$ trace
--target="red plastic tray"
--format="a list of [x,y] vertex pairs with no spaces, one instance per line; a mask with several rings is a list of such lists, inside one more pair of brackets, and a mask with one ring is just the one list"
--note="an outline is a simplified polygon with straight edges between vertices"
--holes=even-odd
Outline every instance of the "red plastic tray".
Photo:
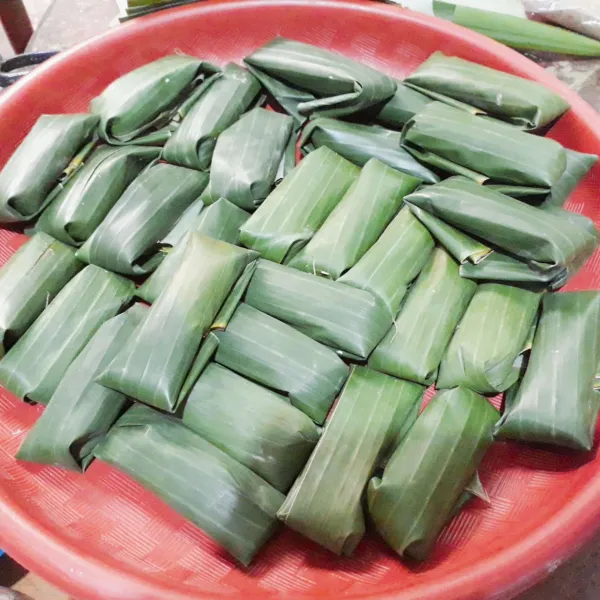
[[[21,563],[81,600],[181,600],[234,597],[275,599],[360,598],[392,598],[406,600],[497,600],[512,597],[545,576],[596,532],[600,523],[600,460],[594,452],[587,456],[499,442],[488,455],[481,474],[493,506],[473,505],[444,531],[432,560],[419,568],[404,565],[374,536],[368,536],[352,558],[340,559],[286,530],[270,542],[247,572],[238,568],[206,536],[128,478],[97,462],[84,477],[56,469],[18,463],[13,458],[24,436],[42,409],[26,405],[0,390],[0,545]],[[340,51],[397,76],[404,77],[436,49],[539,81],[562,94],[573,108],[553,129],[550,135],[575,150],[600,153],[600,118],[587,104],[546,72],[522,56],[484,37],[445,22],[371,2],[347,1],[251,1],[206,3],[165,12],[131,22],[52,60],[0,98],[0,166],[6,160],[40,114],[85,111],[91,98],[115,78],[140,65],[177,50],[218,62],[237,61],[277,34]],[[598,191],[600,168],[596,168],[570,200],[569,208],[599,221]],[[569,284],[570,289],[596,288],[600,280],[600,253],[596,253],[584,270]],[[0,262],[4,262],[23,241],[23,236],[0,229]]]

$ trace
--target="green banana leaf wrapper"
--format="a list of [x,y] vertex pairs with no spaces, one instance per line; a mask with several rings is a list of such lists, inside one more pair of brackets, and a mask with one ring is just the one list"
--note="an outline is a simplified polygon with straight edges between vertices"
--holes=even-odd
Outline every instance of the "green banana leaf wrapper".
[[102,139],[114,145],[132,143],[140,145],[163,145],[171,135],[168,125],[180,106],[192,93],[199,94],[211,85],[220,73],[220,69],[214,65],[194,57],[183,55],[169,55],[135,69],[113,81],[102,93],[91,101],[90,111],[100,118],[98,133]]
[[260,84],[256,78],[245,69],[231,63],[223,67],[223,72],[188,110],[183,119],[165,145],[162,156],[167,162],[194,169],[209,170],[216,142],[220,134],[238,120],[256,101],[260,92]]
[[261,204],[273,189],[292,132],[293,120],[288,116],[261,108],[254,108],[221,134],[217,141],[211,164],[209,186],[203,195],[204,203],[210,204],[222,197],[243,209],[253,211]]
[[188,239],[181,265],[167,287],[152,306],[147,317],[139,326],[130,340],[97,379],[99,383],[152,406],[171,412],[176,410],[181,390],[198,351],[203,337],[209,331],[214,319],[246,265],[255,258],[255,254],[227,243],[194,233]]
[[256,473],[282,493],[286,493],[305,464],[319,439],[320,431],[310,418],[278,395],[213,362],[208,365],[196,383],[185,404],[182,420],[185,425]]
[[348,376],[349,370],[343,361],[331,350],[291,327],[245,304],[240,304],[225,330],[216,332],[219,342],[214,361],[271,389],[288,395],[292,404],[319,424],[323,423],[335,398]]
[[580,450],[592,450],[600,402],[596,377],[597,369],[600,362],[600,293],[595,291],[546,294],[542,301],[542,314],[536,331],[527,369],[522,380],[507,393],[505,410],[496,432],[497,438],[552,444]]
[[405,83],[467,103],[482,110],[491,115],[529,130],[533,130],[550,124],[570,108],[569,104],[560,96],[545,86],[529,80],[456,57],[445,55],[441,52],[435,52],[413,73],[405,79]]
[[452,173],[463,174],[465,169],[481,175],[469,177],[481,183],[489,179],[496,183],[503,183],[551,188],[561,178],[567,166],[565,149],[556,141],[524,132],[515,127],[503,122],[482,118],[439,102],[434,102],[408,122],[402,132],[402,145],[422,161],[435,163],[437,157],[450,163],[437,165]]
[[504,392],[516,382],[520,374],[520,365],[516,362],[519,355],[525,351],[527,338],[535,321],[542,294],[516,287],[493,283],[484,283],[479,285],[441,362],[436,387],[440,389],[448,389],[456,387],[464,387],[482,394],[493,394]]
[[414,157],[401,146],[401,136],[400,132],[388,130],[378,126],[371,126],[325,118],[310,120],[303,130],[300,140],[300,147],[304,153],[309,153],[320,147],[325,146],[355,164],[362,167],[370,160],[374,158],[399,171],[418,178],[426,183],[436,183],[440,180],[439,176],[427,167],[418,162]]
[[[284,499],[283,495],[250,470],[184,426],[180,421],[141,405],[136,405],[125,413],[95,450],[95,456],[100,460],[115,467],[131,477],[205,532],[243,565],[248,566],[255,555],[277,530],[276,513]],[[222,502],[215,502],[215,498],[222,498]]]
[[430,97],[408,86],[401,82],[396,81],[397,86],[396,91],[392,97],[384,104],[375,117],[375,121],[384,127],[388,127],[392,129],[401,129],[407,121],[411,119],[414,115],[419,113],[429,104],[433,101]]
[[407,383],[363,367],[354,367],[338,402],[310,459],[288,494],[277,515],[285,524],[338,555],[351,555],[365,533],[365,518],[362,507],[363,491],[381,456],[388,448],[394,436],[391,424],[410,413],[416,403],[413,388],[418,388],[419,399],[425,388]]
[[137,296],[150,303],[154,302],[168,285],[174,275],[178,271],[184,255],[187,238],[194,232],[199,233],[205,236],[233,244],[238,242],[240,227],[246,222],[250,215],[225,199],[223,197],[205,209],[202,202],[200,208],[196,207],[196,214],[190,226],[190,231],[178,241],[173,240],[173,249],[167,253],[164,259],[158,267],[137,291]]
[[369,292],[380,299],[388,308],[391,315],[396,315],[411,283],[418,275],[428,261],[434,246],[434,241],[428,231],[412,213],[408,207],[404,207],[388,226],[378,240],[365,254],[356,265],[340,278],[339,282]]
[[402,206],[404,197],[415,190],[422,181],[394,170],[376,159],[371,159],[362,169],[359,176],[309,243],[287,263],[290,267],[336,280],[357,263],[378,239]]
[[159,155],[159,149],[136,146],[114,147],[104,145],[99,147],[84,161],[82,166],[64,186],[52,202],[43,212],[36,224],[36,230],[43,231],[51,235],[58,240],[73,246],[80,246],[90,237],[135,178]]
[[0,361],[0,384],[17,397],[47,405],[69,366],[103,323],[117,314],[130,302],[134,293],[134,283],[95,266],[88,266],[67,283],[33,324]]
[[478,287],[475,282],[460,277],[457,263],[441,248],[437,248],[431,256],[429,261],[410,290],[393,325],[369,358],[369,366],[374,369],[397,377],[427,385],[433,384],[437,378],[438,368],[454,332]]
[[[304,116],[346,116],[360,111],[390,99],[396,91],[396,82],[390,77],[366,65],[339,54],[319,47],[288,39],[277,37],[260,48],[243,60],[252,70],[253,74],[258,71],[292,89],[296,88],[304,95],[291,99],[292,107],[297,114]],[[261,82],[270,91],[269,87],[261,78]],[[287,105],[282,102],[282,108],[287,109]]]
[[85,266],[75,259],[74,251],[44,233],[37,233],[16,252],[0,270],[0,359],[6,352],[7,348],[22,336],[64,286]]
[[393,322],[392,315],[385,303],[369,292],[353,288],[261,259],[246,292],[245,302],[257,309],[293,326],[310,337],[347,355],[365,359],[381,340]]
[[289,173],[245,224],[241,228],[240,240],[242,244],[259,252],[266,259],[279,263],[289,260],[306,245],[321,226],[359,175],[360,171],[356,166],[327,148],[323,147],[308,155]]
[[70,114],[66,115],[42,115],[12,155],[0,172],[0,223],[13,223],[31,220],[46,206],[51,199],[50,193],[60,180],[66,177],[65,171],[75,156],[92,137],[98,122],[98,117],[87,114]]
[[164,257],[160,249],[165,237],[174,226],[187,208],[197,199],[208,183],[208,175],[191,169],[161,163],[152,166],[140,174],[127,189],[92,235],[77,252],[77,258],[87,263],[94,264],[115,272],[127,275],[140,275],[152,272],[160,263]]
[[486,399],[472,391],[461,387],[438,393],[424,410],[390,459],[381,478],[373,478],[368,485],[368,510],[376,529],[391,548],[401,556],[423,561],[431,552],[438,536],[450,518],[466,487],[474,477],[481,461],[493,441],[493,428],[500,414]]
[[147,312],[147,308],[142,305],[136,305],[125,312],[105,322],[70,365],[43,413],[27,435],[16,456],[19,460],[52,465],[79,472],[85,471],[92,461],[94,449],[118,418],[128,403],[127,398],[121,394],[95,383],[94,379],[99,370],[108,364],[130,337]]

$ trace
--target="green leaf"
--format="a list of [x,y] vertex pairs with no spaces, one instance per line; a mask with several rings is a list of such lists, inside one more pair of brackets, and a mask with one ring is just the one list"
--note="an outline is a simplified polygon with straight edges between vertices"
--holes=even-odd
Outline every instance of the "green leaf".
[[302,473],[297,479],[277,514],[278,518],[288,526],[337,554],[351,555],[365,533],[365,519],[361,504],[364,489],[376,466],[378,460],[391,442],[390,422],[401,413],[406,417],[415,404],[414,388],[418,388],[421,396],[425,388],[403,382],[363,367],[355,367],[348,380],[339,401],[326,425],[322,436]]
[[569,197],[598,161],[598,156],[590,154],[580,153],[572,150],[566,149],[567,161],[566,170],[558,181],[553,185],[549,195],[542,206],[551,206],[562,207],[567,201]]
[[284,499],[283,495],[251,471],[171,417],[160,414],[147,407],[137,405],[130,409],[116,424],[95,451],[96,457],[130,476],[200,528],[246,567],[254,556],[275,532],[277,528],[276,512]]
[[30,220],[36,216],[49,201],[47,197],[57,184],[72,159],[91,137],[98,122],[98,118],[88,114],[71,114],[67,115],[42,115],[21,143],[0,172],[0,223],[12,223]]
[[431,551],[439,534],[446,524],[463,491],[475,475],[479,464],[493,441],[492,430],[499,416],[495,408],[484,398],[469,390],[458,388],[437,393],[389,460],[382,478],[372,478],[368,488],[368,510],[378,532],[394,551],[403,556],[424,560]]
[[409,87],[398,81],[396,81],[397,86],[396,91],[392,97],[384,105],[375,118],[376,122],[385,127],[389,127],[393,129],[401,129],[403,125],[415,115],[421,112],[433,100],[423,94]]
[[65,285],[55,298],[27,331],[7,353],[0,362],[0,384],[17,397],[44,404],[48,403],[69,366],[94,334],[104,322],[116,315],[133,297],[134,283],[95,266],[88,266]]

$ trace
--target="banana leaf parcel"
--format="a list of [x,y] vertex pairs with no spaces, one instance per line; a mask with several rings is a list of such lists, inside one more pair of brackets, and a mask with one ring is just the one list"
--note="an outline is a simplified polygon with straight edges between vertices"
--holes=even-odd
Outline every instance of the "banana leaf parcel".
[[58,240],[73,246],[79,246],[89,238],[132,182],[149,163],[158,157],[159,149],[135,146],[113,147],[104,145],[97,148],[84,162],[82,166],[57,195],[50,205],[45,209],[36,224],[36,230],[44,231]]
[[207,185],[209,175],[191,169],[160,163],[152,166],[140,174],[127,189],[92,235],[78,251],[77,256],[80,260],[126,275],[137,275],[149,273],[159,265],[165,255],[159,251],[164,239],[187,208],[195,201]]
[[70,365],[43,413],[26,437],[17,454],[17,459],[27,461],[58,466],[75,471],[85,471],[93,459],[94,448],[120,415],[128,402],[125,396],[94,382],[95,375],[115,356],[148,311],[143,305],[135,305],[127,311],[105,322]]
[[271,389],[288,395],[292,404],[319,424],[323,423],[335,398],[348,376],[349,370],[343,361],[331,350],[285,324],[245,304],[240,304],[225,330],[216,333],[219,343],[215,358],[216,362]]
[[[284,110],[289,107],[285,105],[290,102],[295,113],[304,116],[344,116],[361,111],[390,99],[396,91],[396,82],[390,77],[374,69],[340,54],[315,46],[288,39],[277,37],[266,44],[244,59],[253,72],[265,76],[259,78],[265,87],[279,100],[278,95],[267,83],[270,78],[285,86],[279,89],[291,88],[286,97],[287,103],[281,103]],[[300,96],[293,97],[294,89],[298,89]]]
[[8,223],[26,221],[35,217],[49,201],[49,194],[57,184],[77,152],[90,140],[98,122],[98,117],[87,114],[70,114],[68,115],[42,115],[0,172],[0,223]]
[[231,63],[223,67],[223,72],[188,110],[180,124],[165,145],[162,156],[167,162],[198,170],[208,170],[218,136],[235,122],[255,102],[260,91],[260,85],[257,79],[245,69]]
[[402,206],[404,197],[415,190],[422,181],[394,170],[376,159],[372,159],[363,167],[358,178],[307,245],[287,263],[290,267],[336,280],[357,263],[368,250],[375,243]]
[[570,105],[560,96],[542,84],[456,57],[447,56],[440,52],[435,52],[413,73],[404,80],[407,84],[461,101],[483,110],[489,114],[524,128],[531,130],[546,126],[568,110]]
[[18,397],[47,405],[69,366],[103,323],[117,314],[133,297],[134,283],[93,265],[87,267],[66,284],[41,315],[0,361],[0,384]]
[[500,438],[559,445],[580,450],[592,450],[600,401],[596,377],[600,356],[600,292],[594,291],[561,293],[546,294],[542,301],[542,313],[536,332],[527,369],[522,380],[507,393],[505,412],[498,425],[496,436]]
[[0,359],[9,347],[21,337],[63,287],[85,266],[75,259],[74,251],[44,233],[37,233],[16,252],[0,270]]
[[470,177],[481,183],[489,179],[496,183],[505,183],[546,188],[551,188],[562,176],[566,168],[566,153],[564,148],[554,140],[530,134],[503,122],[482,118],[439,102],[434,102],[408,122],[402,132],[402,145],[414,154],[418,160],[457,174],[473,173]]
[[416,114],[422,111],[433,99],[401,82],[396,81],[397,86],[395,94],[390,98],[378,112],[375,118],[376,122],[382,126],[394,129],[401,129],[406,122]]
[[291,325],[312,338],[345,354],[365,359],[381,340],[393,322],[392,315],[385,303],[368,291],[356,289],[264,260],[260,260],[246,293],[245,301],[255,308]]
[[185,404],[182,420],[185,425],[256,473],[281,492],[286,493],[307,461],[319,438],[319,429],[310,418],[280,396],[213,362],[204,371],[193,388]]
[[[170,55],[139,67],[113,81],[100,95],[93,99],[90,105],[90,111],[100,117],[99,130],[100,137],[110,144],[124,144],[133,142],[139,145],[163,145],[170,135],[168,125],[179,107],[194,91],[196,95],[213,83],[220,71],[218,67],[194,57],[182,55]],[[193,90],[200,85],[199,89]]]
[[180,393],[188,372],[200,347],[203,337],[212,325],[214,319],[246,265],[255,258],[256,254],[224,242],[193,233],[189,238],[179,269],[151,308],[145,320],[139,325],[131,339],[98,377],[99,383],[152,406],[171,412],[177,408]]
[[368,485],[368,510],[378,532],[398,555],[424,561],[429,555],[439,534],[447,523],[463,492],[475,475],[479,464],[493,441],[493,428],[500,414],[488,401],[471,390],[456,388],[438,393],[424,410],[390,459],[381,478],[373,478]]
[[175,419],[141,405],[136,405],[125,413],[95,450],[95,456],[130,476],[196,525],[223,547],[242,564],[247,566],[260,549],[277,530],[276,513],[284,499],[283,495],[250,470],[187,428]]
[[457,264],[442,248],[437,248],[409,292],[393,325],[369,358],[369,366],[374,369],[397,377],[428,385],[435,382],[440,362],[456,328],[477,288],[475,282],[460,277]]
[[379,458],[387,449],[391,440],[390,425],[400,412],[408,415],[416,402],[411,388],[418,387],[422,395],[424,388],[376,372],[364,367],[354,367],[322,436],[304,469],[294,484],[277,515],[285,524],[338,555],[351,555],[365,533],[365,518],[362,507],[363,491],[377,464]]
[[209,204],[223,197],[241,208],[252,211],[263,202],[272,190],[292,132],[293,120],[288,116],[260,108],[254,108],[221,134],[217,141],[211,164],[209,186],[203,195],[204,203]]
[[537,293],[516,287],[493,283],[485,283],[479,285],[442,360],[436,385],[438,389],[447,389],[457,387],[465,387],[483,394],[493,394],[503,392],[516,382],[520,373],[520,365],[515,361],[526,348],[526,342],[536,318],[541,296]]

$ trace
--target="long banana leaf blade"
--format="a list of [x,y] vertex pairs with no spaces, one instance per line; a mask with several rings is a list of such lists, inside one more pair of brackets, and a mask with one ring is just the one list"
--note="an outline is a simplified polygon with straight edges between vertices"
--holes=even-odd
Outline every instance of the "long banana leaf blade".
[[[260,549],[277,530],[276,512],[285,497],[254,473],[171,417],[160,414],[145,406],[137,405],[130,409],[116,424],[95,451],[96,457],[129,475],[205,532],[246,567]],[[223,501],[215,502],[216,497]]]
[[188,239],[180,268],[167,287],[152,306],[147,317],[139,326],[130,340],[97,379],[99,383],[155,407],[172,412],[176,409],[181,389],[202,341],[228,294],[248,263],[255,258],[255,254],[232,245],[194,233]]
[[529,361],[523,380],[507,393],[505,413],[495,434],[500,438],[554,444],[581,450],[591,450],[593,443],[600,402],[595,386],[596,373],[600,359],[600,294],[596,291],[545,294],[542,303],[542,314],[537,328]]
[[248,288],[245,301],[250,305],[294,327],[314,339],[326,345],[365,360],[392,324],[392,315],[385,303],[367,291],[355,289],[261,259]]
[[230,62],[223,69],[222,76],[216,79],[190,108],[183,120],[164,147],[163,159],[171,163],[194,169],[205,170],[209,168],[218,136],[229,127],[255,102],[260,91],[260,85],[257,79],[246,70]]
[[322,436],[302,473],[297,479],[277,515],[285,524],[337,554],[351,555],[365,533],[365,519],[361,503],[364,489],[376,466],[378,460],[395,437],[390,423],[402,421],[410,413],[416,402],[414,388],[418,388],[418,399],[422,395],[424,388],[395,379],[364,367],[354,367]]
[[98,123],[98,117],[87,114],[71,114],[69,115],[42,115],[0,172],[0,223],[10,223],[30,220],[40,212],[48,201],[48,196],[52,189],[59,183],[59,179],[75,155],[90,138]]
[[135,146],[113,147],[104,145],[99,147],[84,161],[83,165],[69,181],[42,214],[36,225],[36,230],[44,231],[58,240],[73,246],[79,246],[89,238],[132,182],[150,162],[159,157],[159,149]]
[[541,295],[521,288],[492,283],[486,283],[479,285],[442,360],[436,385],[438,389],[447,389],[461,386],[483,394],[490,394],[503,392],[513,385],[519,377],[520,369],[515,362],[520,353],[524,351],[526,341],[537,314]]
[[278,263],[290,258],[308,243],[359,175],[359,168],[327,148],[323,147],[305,157],[295,169],[287,175],[241,229],[240,240],[246,246],[260,252],[263,257]]
[[319,438],[319,430],[309,417],[274,393],[248,380],[217,364],[210,364],[202,374],[189,395],[183,411],[183,423],[188,427],[244,465],[252,470],[281,492],[286,493],[307,461]]
[[458,388],[437,393],[390,459],[381,478],[372,478],[368,488],[368,510],[378,532],[399,555],[424,560],[430,553],[440,532],[446,524],[463,491],[475,475],[479,464],[493,441],[492,430],[500,414],[487,400],[469,389]]
[[396,81],[397,87],[394,96],[386,102],[375,118],[376,122],[385,127],[389,127],[393,129],[401,129],[403,125],[415,115],[421,112],[433,100],[424,94],[409,87],[400,82]]
[[216,333],[219,343],[215,359],[220,364],[263,385],[288,395],[292,404],[319,424],[323,423],[336,396],[348,376],[349,369],[334,351],[318,343],[287,325],[245,304],[240,305],[225,330]]
[[437,248],[410,291],[393,325],[369,358],[369,366],[374,369],[397,377],[429,385],[435,382],[439,366],[445,351],[456,328],[475,292],[477,285],[472,281],[460,277],[457,264],[442,248]]
[[134,288],[133,283],[95,266],[88,266],[66,285],[27,331],[7,353],[0,362],[0,384],[12,393],[21,398],[44,404],[48,403],[69,366],[94,334],[104,322],[116,315],[133,298]]
[[93,382],[96,374],[111,361],[148,311],[143,305],[136,305],[124,313],[105,322],[98,330],[69,367],[43,413],[26,437],[17,454],[19,460],[59,466],[75,471],[85,471],[93,459],[94,448],[120,415],[127,403],[126,396]]
[[140,174],[127,189],[92,235],[77,253],[77,258],[88,263],[97,265],[112,271],[127,275],[138,275],[151,272],[159,265],[164,256],[159,250],[163,239],[173,227],[184,212],[201,193],[207,185],[208,174],[162,163],[152,166]]
[[44,310],[48,304],[67,283],[85,266],[75,259],[74,251],[70,248],[43,233],[37,233],[13,255],[0,271],[0,358],[5,354],[7,347],[19,339]]

